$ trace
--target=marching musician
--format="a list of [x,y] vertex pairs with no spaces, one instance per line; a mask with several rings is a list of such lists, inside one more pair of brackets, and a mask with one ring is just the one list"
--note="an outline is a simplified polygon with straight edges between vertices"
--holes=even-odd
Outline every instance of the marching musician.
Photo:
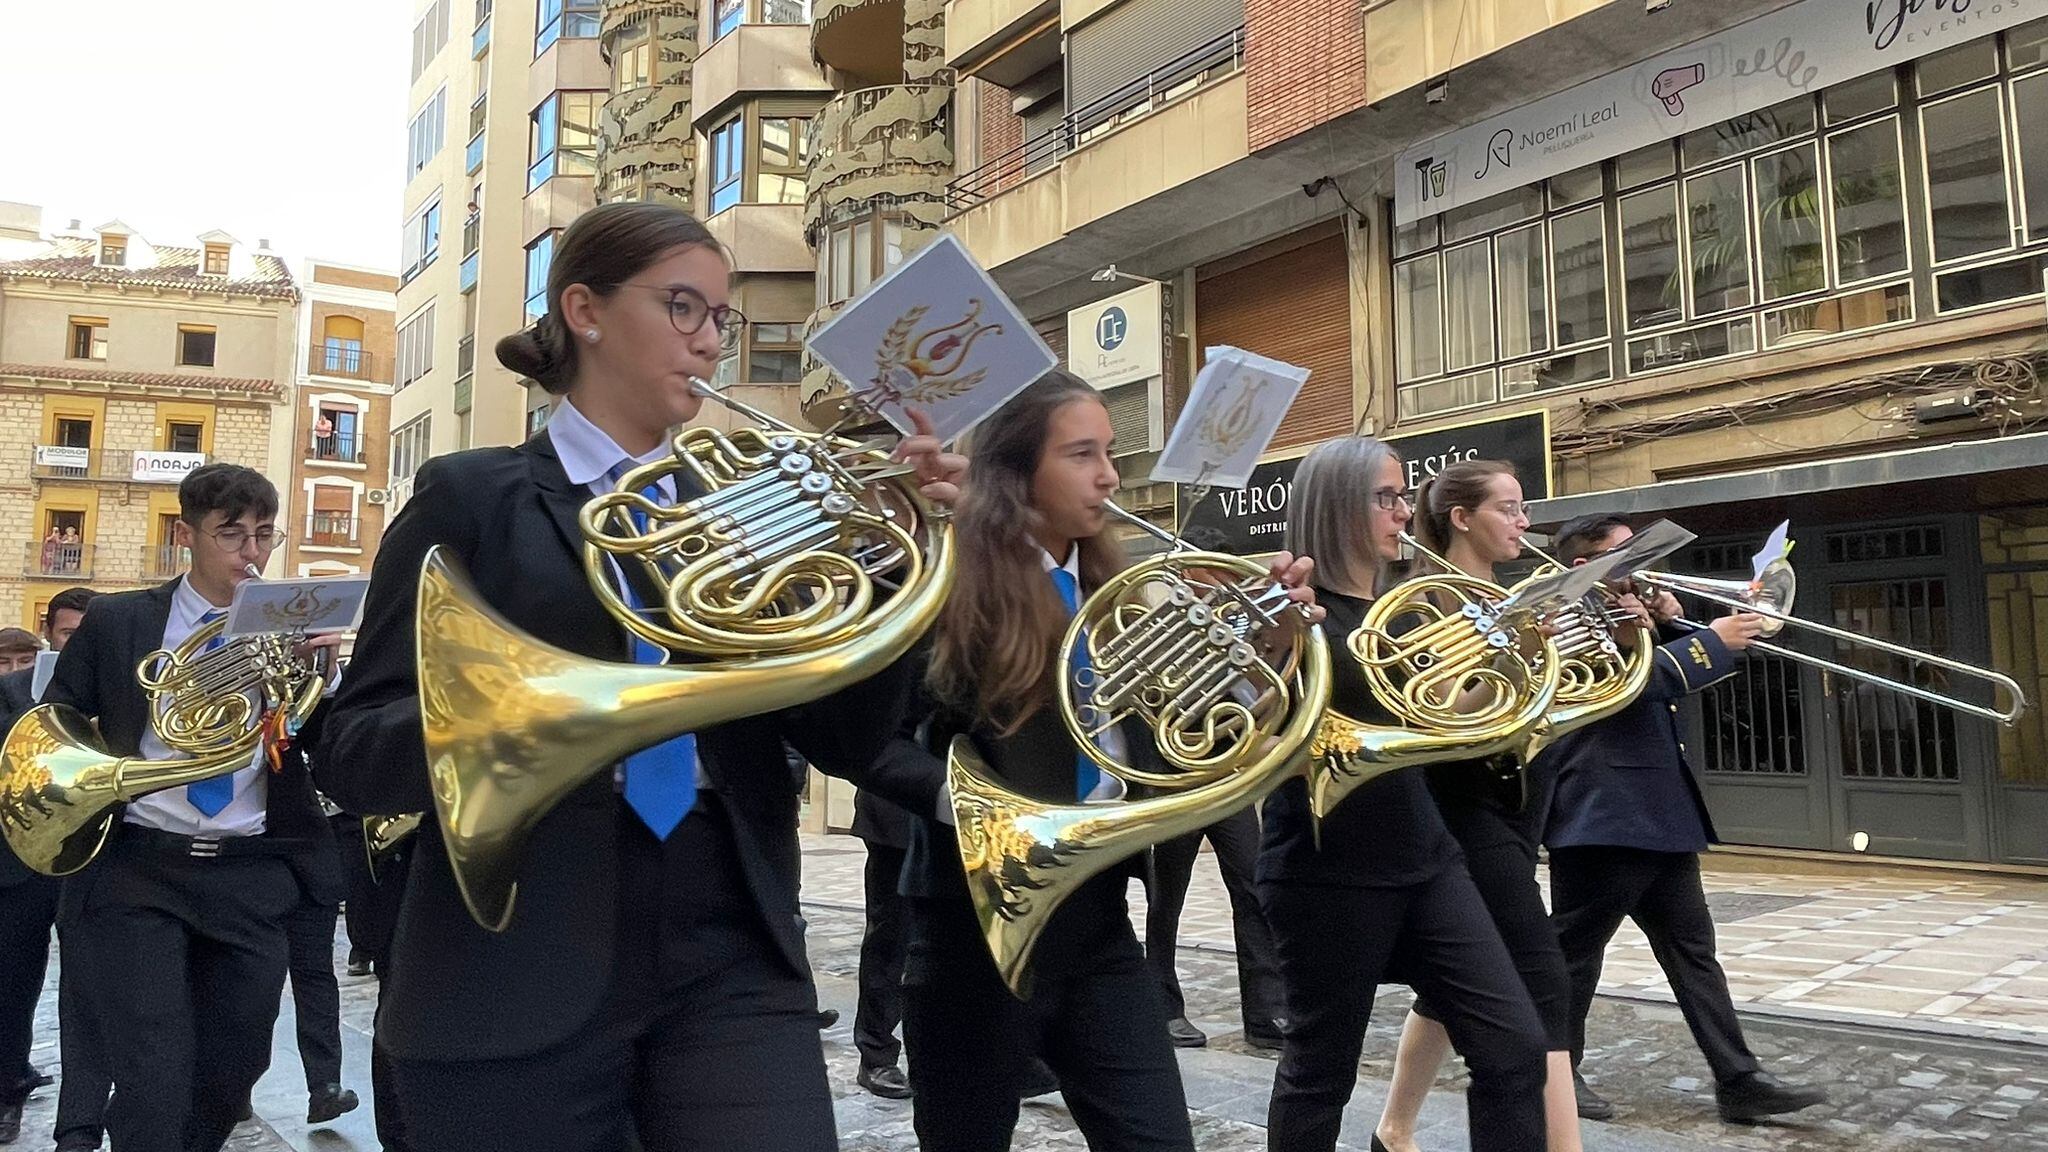
[[[522,1148],[616,1152],[635,1136],[647,1150],[708,1147],[823,1152],[836,1146],[831,1096],[817,1033],[816,997],[796,915],[798,798],[782,748],[785,737],[813,763],[924,811],[937,805],[937,778],[895,782],[868,771],[902,707],[907,673],[889,671],[806,707],[738,720],[663,743],[580,785],[535,824],[518,878],[518,909],[502,933],[483,930],[467,911],[432,815],[416,835],[377,1022],[412,1145],[437,1152]],[[468,450],[428,460],[379,548],[358,651],[315,763],[324,789],[349,812],[391,815],[433,810],[415,662],[416,589],[427,550],[438,544],[466,568],[480,597],[516,627],[551,645],[594,659],[631,664],[638,650],[586,577],[578,512],[628,470],[669,457],[671,429],[698,415],[699,392],[744,319],[728,305],[731,266],[718,241],[690,214],[657,203],[608,203],[583,214],[558,240],[539,323],[498,343],[499,360],[561,398],[547,427],[519,447]],[[927,436],[903,442],[928,499],[950,501],[963,464]],[[665,505],[698,496],[678,474],[649,495]]]
[[[1351,1094],[1378,983],[1404,981],[1438,1005],[1472,1076],[1466,1102],[1474,1148],[1537,1150],[1544,1148],[1544,1035],[1531,999],[1419,771],[1403,768],[1362,785],[1322,821],[1319,844],[1304,779],[1290,779],[1265,801],[1258,882],[1277,945],[1290,1018],[1268,1113],[1268,1146],[1276,1152],[1335,1148]],[[1411,514],[1402,460],[1390,446],[1371,438],[1343,437],[1321,443],[1300,461],[1288,505],[1285,548],[1317,557],[1315,583],[1333,658],[1332,710],[1389,726],[1395,718],[1375,695],[1344,639],[1359,627],[1399,551]]]
[[[45,978],[50,936],[59,903],[60,880],[30,870],[0,840],[0,1144],[18,1138],[21,1110],[29,1092],[52,1079],[28,1063],[33,1021]],[[60,974],[58,1017],[62,1074],[54,1132],[59,1152],[100,1147],[110,1083],[96,1028],[84,1000],[83,981],[62,979]],[[61,653],[97,592],[87,587],[71,587],[58,592],[45,606],[41,640],[49,652]],[[0,735],[39,701],[35,693],[35,669],[32,665],[0,676]],[[69,949],[60,933],[60,955]]]
[[[1571,1087],[1568,1036],[1569,983],[1563,957],[1536,881],[1538,831],[1519,766],[1496,761],[1431,764],[1425,773],[1445,825],[1462,850],[1468,870],[1536,1008],[1546,1042],[1545,1112],[1550,1152],[1578,1152],[1580,1129]],[[1522,489],[1510,463],[1475,459],[1454,463],[1422,483],[1415,498],[1416,539],[1463,574],[1494,582],[1496,567],[1518,558],[1529,523]],[[1394,1152],[1412,1152],[1420,1109],[1452,1044],[1441,1019],[1450,1009],[1420,994],[1403,1028],[1389,1093],[1376,1135]]]
[[[1827,1099],[1820,1088],[1784,1083],[1765,1073],[1745,1042],[1724,972],[1715,957],[1715,927],[1703,892],[1698,855],[1716,839],[1711,818],[1686,760],[1677,701],[1737,672],[1740,654],[1760,635],[1764,619],[1750,612],[1722,616],[1703,629],[1679,630],[1680,605],[1670,592],[1659,590],[1646,602],[1625,594],[1622,603],[1660,626],[1648,688],[1620,713],[1562,736],[1538,757],[1533,774],[1550,786],[1543,840],[1549,852],[1552,917],[1570,976],[1569,1039],[1579,1113],[1587,1119],[1608,1119],[1614,1107],[1585,1084],[1577,1069],[1584,1055],[1586,1019],[1597,988],[1606,947],[1626,917],[1644,931],[1688,1026],[1714,1076],[1721,1117],[1740,1123],[1811,1107]],[[1554,554],[1560,563],[1575,564],[1625,543],[1634,532],[1619,516],[1594,515],[1567,522],[1555,537]]]
[[[221,1148],[268,1059],[287,963],[285,919],[301,899],[304,879],[335,851],[297,743],[276,748],[260,741],[248,765],[223,775],[151,794],[127,803],[107,844],[92,864],[63,883],[59,916],[67,983],[82,982],[105,1043],[115,1091],[106,1116],[106,1128],[118,1152],[209,1152]],[[110,754],[159,761],[183,759],[159,740],[137,670],[145,655],[172,648],[224,613],[239,585],[266,562],[285,534],[277,527],[278,491],[261,473],[235,464],[209,464],[194,470],[180,483],[175,543],[191,552],[190,572],[157,588],[99,596],[60,655],[43,702],[70,706],[94,720]],[[340,641],[331,636],[300,647],[301,660]],[[316,710],[303,737],[310,737],[321,717]]]
[[[1188,1151],[1194,1145],[1163,1006],[1129,919],[1124,892],[1142,856],[1081,883],[1053,912],[1032,960],[1034,983],[1029,1000],[1012,995],[983,940],[952,828],[926,822],[912,856],[904,1024],[916,1132],[922,1146],[947,1152],[1008,1149],[1033,1052],[1050,1066],[1091,1149]],[[906,734],[891,748],[888,760],[936,773],[953,737],[966,735],[1003,786],[1056,804],[1117,797],[1120,782],[1081,753],[1062,722],[1057,693],[1062,635],[1082,602],[1124,564],[1103,509],[1120,482],[1111,458],[1113,430],[1098,390],[1077,377],[1055,369],[1006,402],[975,434],[968,488],[955,521],[960,555],[958,583],[936,630],[926,685],[935,705],[924,745]],[[1298,601],[1313,603],[1303,583],[1310,565],[1282,556],[1273,569]],[[1149,740],[1135,724],[1117,730],[1132,757],[1148,761]]]

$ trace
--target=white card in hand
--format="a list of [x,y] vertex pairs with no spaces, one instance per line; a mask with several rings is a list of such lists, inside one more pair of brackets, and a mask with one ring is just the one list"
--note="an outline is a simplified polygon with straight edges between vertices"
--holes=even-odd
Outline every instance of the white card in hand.
[[370,581],[365,575],[281,580],[248,580],[237,586],[222,634],[229,637],[278,633],[319,634],[353,630],[358,626]]
[[1311,371],[1229,346],[1207,348],[1206,361],[1150,478],[1153,482],[1176,482],[1238,488],[1245,485]]

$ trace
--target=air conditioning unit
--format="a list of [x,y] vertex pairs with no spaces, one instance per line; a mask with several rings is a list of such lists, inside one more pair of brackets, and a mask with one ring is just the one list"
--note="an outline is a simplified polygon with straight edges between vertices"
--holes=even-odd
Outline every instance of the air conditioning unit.
[[368,504],[378,506],[386,504],[390,499],[390,493],[388,489],[368,489],[365,494],[365,498]]

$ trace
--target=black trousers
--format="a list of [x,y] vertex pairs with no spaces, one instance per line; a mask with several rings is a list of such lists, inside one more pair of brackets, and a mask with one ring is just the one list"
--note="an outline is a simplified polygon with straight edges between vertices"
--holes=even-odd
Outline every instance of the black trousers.
[[341,1048],[339,986],[332,959],[338,908],[304,899],[286,920],[290,985],[294,1000],[297,1045],[304,1068],[309,1093],[341,1081]]
[[641,1152],[746,1148],[777,1152],[833,1152],[837,1146],[830,1091],[818,1035],[815,987],[783,960],[746,887],[730,826],[714,794],[700,794],[700,804],[663,844],[620,804],[620,913],[611,989],[600,1011],[572,1037],[535,1055],[476,1061],[390,1060],[408,1138],[422,1152],[496,1152],[530,1148],[561,1152],[622,1152],[636,1136]]
[[1051,1067],[1082,1134],[1093,1152],[1193,1152],[1193,1137],[1176,1058],[1165,1028],[1164,1010],[1123,906],[1121,873],[1085,884],[1057,914],[1082,916],[1087,930],[1066,933],[1052,965],[1040,964],[1029,1001],[1017,999],[1003,982],[981,938],[964,888],[913,901],[913,927],[906,965],[904,1029],[916,1135],[925,1152],[1001,1152],[1010,1148],[1020,1108],[1018,1090],[1034,1055]]
[[78,955],[75,932],[59,927],[60,980],[58,1017],[61,1070],[54,1134],[58,1141],[73,1135],[97,1147],[105,1133],[107,1105],[112,1088],[112,1074],[105,1043],[87,991],[87,982],[83,975],[86,961]]
[[854,1025],[854,1039],[864,1067],[895,1067],[902,1052],[895,1034],[902,1017],[902,984],[904,944],[904,908],[898,885],[906,853],[905,849],[869,842],[864,873],[865,926],[861,944],[858,977],[859,992]]
[[82,977],[106,1046],[116,1092],[105,1117],[114,1152],[219,1152],[254,1084],[269,1064],[272,1031],[286,975],[287,953],[284,921],[299,899],[299,886],[287,862],[280,856],[232,853],[201,859],[171,849],[180,839],[129,826],[119,829],[95,866],[68,882],[89,885],[65,931],[80,964],[69,976]]
[[29,1055],[33,1037],[33,1022],[46,975],[52,928],[55,920],[59,882],[48,877],[33,875],[0,890],[0,1106],[18,1103],[31,1091]]
[[1211,842],[1232,910],[1243,1027],[1250,1034],[1279,1035],[1275,1020],[1282,1015],[1283,992],[1272,937],[1253,880],[1260,843],[1260,829],[1257,811],[1247,807],[1198,832],[1158,844],[1153,849],[1146,921],[1145,957],[1158,982],[1169,1019],[1185,1016],[1185,1000],[1177,977],[1175,955],[1179,924],[1203,838]]
[[1716,959],[1715,927],[1704,897],[1697,854],[1660,852],[1620,847],[1568,847],[1551,850],[1550,877],[1554,920],[1571,979],[1570,1049],[1575,1067],[1584,1055],[1586,1019],[1596,992],[1606,948],[1625,917],[1634,920],[1647,936],[1655,957],[1667,977],[1685,1021],[1718,1082],[1725,1083],[1761,1067],[1745,1042],[1724,972]]
[[[1492,820],[1508,820],[1488,812],[1465,812],[1462,821],[1448,821],[1465,851],[1467,870],[1530,995],[1552,1052],[1569,1048],[1571,986],[1564,956],[1535,877],[1537,864],[1534,845],[1518,838],[1475,836],[1468,844],[1466,833],[1474,824],[1483,827]],[[1427,1018],[1448,1024],[1442,1010],[1427,994],[1418,992],[1414,1010]]]
[[1270,882],[1262,888],[1286,987],[1288,1024],[1268,1114],[1268,1147],[1277,1152],[1335,1148],[1345,1106],[1352,1094],[1378,984],[1400,980],[1433,999],[1472,1079],[1466,1099],[1473,1148],[1538,1152],[1545,1148],[1543,1099],[1546,1042],[1536,1011],[1477,889],[1464,869],[1450,866],[1428,881],[1407,887],[1365,888]]

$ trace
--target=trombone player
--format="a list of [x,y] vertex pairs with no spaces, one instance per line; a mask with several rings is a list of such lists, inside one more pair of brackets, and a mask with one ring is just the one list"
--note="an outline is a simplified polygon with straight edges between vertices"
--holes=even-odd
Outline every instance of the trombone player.
[[[1614,1108],[1587,1085],[1578,1070],[1584,1053],[1586,1019],[1598,984],[1605,948],[1625,918],[1633,918],[1646,935],[1691,1032],[1714,1073],[1719,1112],[1728,1121],[1747,1122],[1820,1104],[1827,1095],[1819,1088],[1784,1083],[1765,1073],[1746,1044],[1715,949],[1714,926],[1703,892],[1698,856],[1715,838],[1712,821],[1684,755],[1677,701],[1737,672],[1741,653],[1763,633],[1764,617],[1738,611],[1695,630],[1678,632],[1679,602],[1665,589],[1619,594],[1618,605],[1660,628],[1650,684],[1634,702],[1613,716],[1562,736],[1535,761],[1534,776],[1550,785],[1544,842],[1549,851],[1552,915],[1570,979],[1569,1039],[1577,1107],[1584,1119],[1608,1120]],[[1564,524],[1555,540],[1557,562],[1572,565],[1619,546],[1634,534],[1622,517],[1585,516]],[[1635,629],[1620,633],[1627,642],[1641,642]]]
[[[335,851],[297,744],[278,748],[257,739],[247,764],[228,772],[127,802],[100,856],[62,885],[58,925],[66,938],[64,980],[82,982],[105,1044],[115,1089],[105,1126],[119,1152],[213,1152],[223,1146],[250,1091],[266,1067],[287,964],[285,918],[300,900],[302,879]],[[94,722],[110,754],[166,763],[188,757],[165,746],[154,710],[158,703],[139,681],[138,662],[155,650],[174,650],[223,615],[240,583],[253,577],[281,541],[276,487],[258,472],[238,465],[210,464],[194,470],[180,483],[175,542],[191,551],[190,572],[157,588],[98,596],[61,653],[43,702],[68,706]],[[299,647],[298,660],[340,641],[329,636]]]

